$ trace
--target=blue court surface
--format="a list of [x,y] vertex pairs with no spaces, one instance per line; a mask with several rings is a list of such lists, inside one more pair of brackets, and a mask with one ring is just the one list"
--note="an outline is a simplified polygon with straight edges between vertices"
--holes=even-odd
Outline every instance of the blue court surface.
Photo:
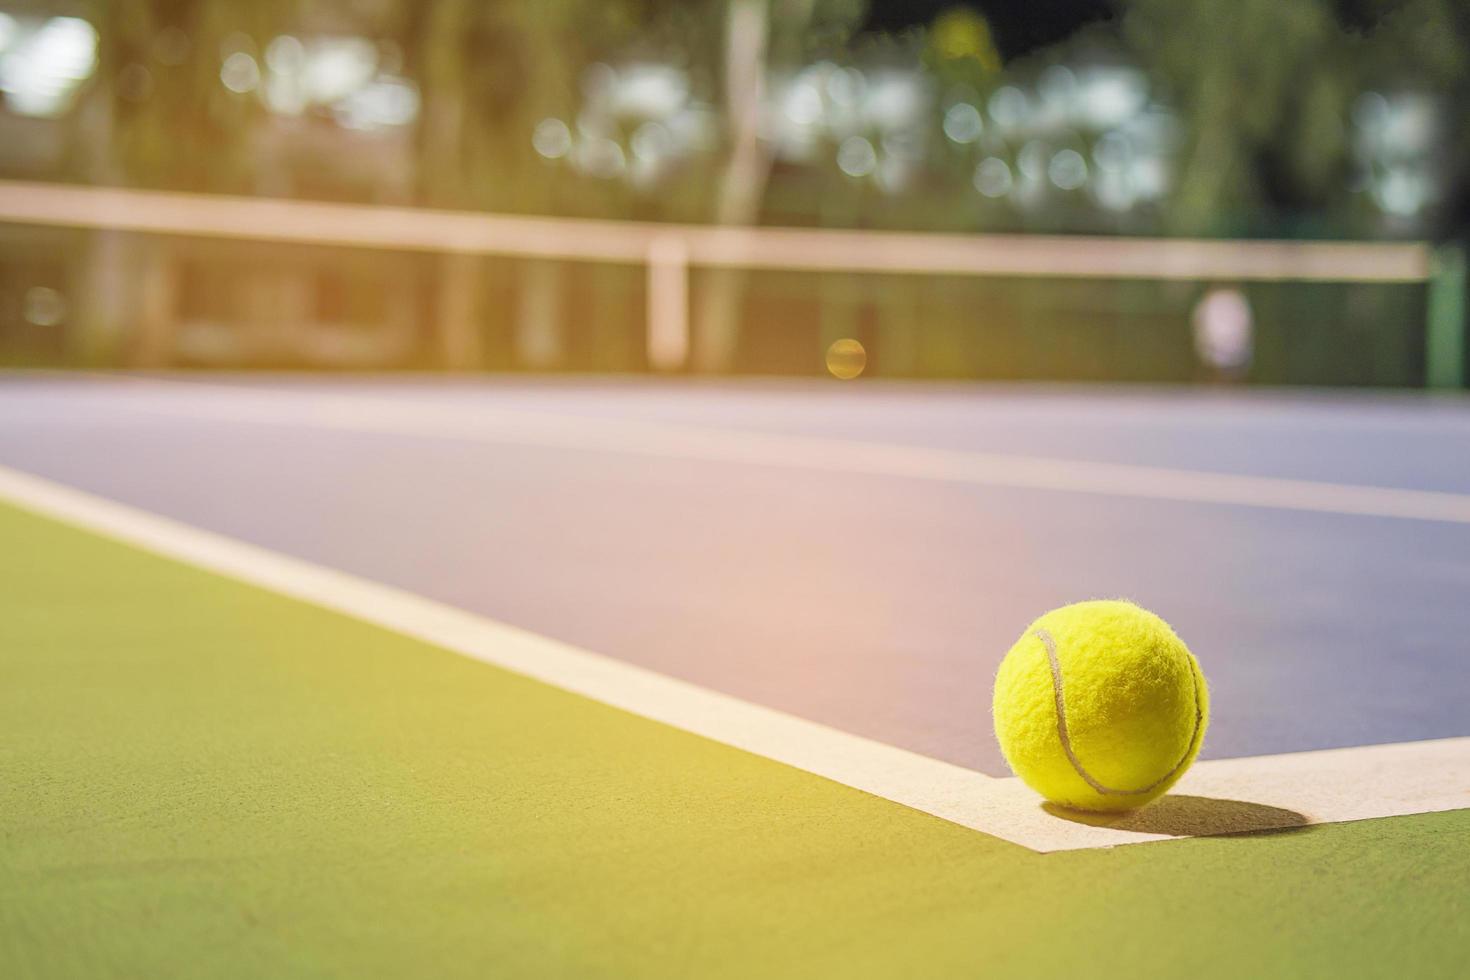
[[[1085,597],[1126,596],[1165,615],[1199,656],[1214,694],[1214,719],[1202,758],[1219,759],[1470,735],[1465,639],[1470,633],[1470,521],[1454,518],[1470,494],[1470,403],[1399,396],[782,383],[658,383],[589,379],[468,381],[77,377],[14,375],[0,381],[0,465],[436,600],[809,720],[996,776],[1007,772],[990,730],[989,691],[1000,658],[1030,620],[1046,609]],[[1056,463],[1057,480],[1027,468],[1035,459]],[[1362,487],[1411,492],[1376,498]]]

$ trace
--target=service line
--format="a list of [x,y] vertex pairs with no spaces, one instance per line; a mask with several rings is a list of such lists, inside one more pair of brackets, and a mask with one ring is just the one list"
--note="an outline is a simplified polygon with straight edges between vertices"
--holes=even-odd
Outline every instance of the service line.
[[143,380],[134,388],[107,400],[108,415],[127,409],[185,420],[198,419],[434,438],[745,465],[776,467],[985,486],[1355,516],[1470,524],[1470,494],[1226,473],[1167,467],[917,446],[687,424],[573,415],[513,409],[406,403],[368,396],[287,393],[265,390]]

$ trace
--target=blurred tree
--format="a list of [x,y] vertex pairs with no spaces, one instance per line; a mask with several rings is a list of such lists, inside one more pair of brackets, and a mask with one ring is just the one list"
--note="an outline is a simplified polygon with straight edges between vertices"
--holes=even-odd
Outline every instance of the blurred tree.
[[1365,86],[1388,90],[1405,89],[1434,93],[1439,102],[1442,156],[1437,162],[1445,198],[1436,235],[1465,238],[1470,232],[1470,115],[1463,110],[1470,102],[1470,3],[1465,0],[1357,0],[1349,5],[1357,15],[1358,32],[1354,33],[1354,59]]
[[240,71],[247,76],[252,64],[259,73],[260,44],[289,25],[300,0],[257,0],[249,4],[208,0],[92,0],[86,13],[100,32],[97,78],[75,120],[74,137],[85,176],[92,181],[215,191],[240,191],[250,189],[253,161],[251,134],[265,111],[252,91],[232,91],[221,82],[222,63],[233,53],[244,56]]
[[1190,123],[1190,138],[1165,219],[1169,233],[1208,234],[1233,231],[1240,216],[1257,210],[1267,197],[1262,160],[1269,157],[1280,162],[1284,182],[1300,194],[1329,185],[1325,177],[1344,160],[1342,118],[1352,88],[1339,28],[1327,0],[1235,0],[1231,3],[1128,0],[1123,21],[1124,36]]
[[[1190,140],[1165,219],[1166,231],[1183,234],[1279,233],[1322,228],[1339,235],[1349,226],[1349,121],[1354,100],[1366,89],[1434,93],[1440,103],[1444,160],[1440,169],[1450,197],[1464,202],[1470,151],[1470,125],[1459,108],[1470,98],[1470,5],[1460,0],[1240,0],[1227,4],[1173,0],[1125,0],[1122,27],[1125,39],[1189,122]],[[1310,215],[1310,224],[1303,228],[1295,216]]]
[[[402,31],[408,40],[409,68],[421,85],[424,109],[420,128],[422,198],[431,205],[600,214],[625,217],[638,206],[629,185],[570,178],[532,153],[528,137],[540,119],[550,116],[572,120],[577,114],[581,76],[589,64],[641,54],[660,60],[683,60],[698,86],[722,95],[726,128],[721,154],[711,160],[717,172],[702,171],[685,184],[693,193],[667,196],[654,216],[747,225],[758,220],[772,161],[759,132],[763,80],[771,67],[794,68],[815,51],[836,52],[863,14],[863,0],[550,0],[534,5],[488,4],[467,0],[442,0],[406,7]],[[742,275],[731,270],[708,275],[695,318],[701,366],[712,371],[726,368],[735,345]],[[520,326],[525,348],[555,353],[562,345],[548,338],[557,315],[555,266],[542,263],[529,271],[526,322]],[[723,65],[723,82],[697,76],[704,66]]]
[[617,185],[597,184],[593,192],[567,180],[532,151],[531,135],[538,121],[549,116],[574,120],[579,109],[584,71],[595,62],[649,52],[697,66],[711,63],[718,44],[720,0],[542,0],[536,4],[486,3],[479,0],[436,0],[432,3],[402,4],[398,30],[407,51],[406,68],[420,85],[423,105],[419,134],[421,154],[421,195],[427,204],[523,211],[569,211],[627,217],[632,197]]
[[[408,54],[405,65],[421,86],[422,108],[419,130],[420,198],[431,206],[628,217],[635,205],[633,189],[623,182],[570,178],[563,165],[552,165],[532,151],[531,136],[539,120],[549,117],[576,120],[585,70],[600,59],[619,58],[644,46],[665,57],[681,53],[693,64],[706,64],[715,33],[707,27],[717,0],[683,3],[661,0],[544,0],[535,4],[485,3],[478,0],[440,0],[404,6],[399,29]],[[530,260],[519,265],[515,334],[520,363],[536,367],[564,366],[567,350],[562,263]],[[454,313],[442,321],[444,356],[450,363],[475,364],[475,300],[478,264],[472,259],[450,257],[441,278],[440,310]],[[621,270],[597,269],[595,289],[618,290]],[[594,327],[609,336],[626,334],[608,313]]]
[[[749,225],[757,222],[774,161],[769,143],[760,134],[764,81],[773,69],[795,70],[816,52],[826,53],[846,41],[864,13],[864,0],[729,0],[724,39],[724,97],[728,152],[712,217],[718,224]],[[695,318],[695,367],[706,372],[730,370],[739,341],[741,294],[747,277],[742,269],[716,269],[707,274]]]
[[[227,89],[220,81],[222,61],[235,52],[256,62],[258,39],[268,37],[296,5],[292,0],[264,0],[243,6],[223,0],[91,0],[81,11],[99,31],[97,74],[78,111],[69,118],[69,134],[77,175],[92,183],[240,192],[251,188],[253,124],[263,112],[257,99]],[[123,232],[105,231],[91,235],[81,274],[84,284],[73,346],[83,360],[113,358],[126,333],[128,310],[143,310],[133,355],[147,359],[165,313],[167,266],[156,239],[143,248]]]
[[[773,161],[771,150],[761,136],[761,115],[764,107],[769,25],[768,0],[730,0],[726,22],[724,95],[729,131],[729,155],[719,188],[714,218],[717,224],[749,225],[756,222]],[[697,367],[707,371],[730,369],[738,346],[740,293],[746,276],[741,269],[715,269],[708,277],[694,321],[697,339],[693,350]],[[789,0],[783,5],[796,32],[804,31],[815,5],[813,0]]]

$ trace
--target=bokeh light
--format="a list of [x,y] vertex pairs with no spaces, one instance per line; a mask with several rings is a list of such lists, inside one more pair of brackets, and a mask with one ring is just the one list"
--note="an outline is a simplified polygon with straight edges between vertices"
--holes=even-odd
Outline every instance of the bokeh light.
[[76,17],[54,17],[29,27],[9,16],[3,30],[6,42],[0,52],[0,90],[4,93],[6,106],[18,115],[42,118],[57,118],[71,108],[84,82],[92,76],[97,66],[98,34],[90,22]]
[[33,286],[26,291],[23,298],[22,315],[27,322],[38,326],[49,327],[58,325],[66,318],[67,306],[64,296],[57,289],[41,286]]
[[259,68],[254,58],[246,52],[236,51],[225,58],[220,71],[220,80],[224,87],[233,93],[242,94],[254,91],[260,83]]
[[869,140],[860,136],[853,136],[843,141],[838,150],[836,159],[838,167],[847,175],[853,177],[862,177],[872,173],[877,165],[877,157],[875,149]]
[[827,369],[831,375],[841,380],[852,380],[864,373],[867,363],[867,352],[858,340],[851,338],[842,338],[832,343],[827,350],[825,360]]

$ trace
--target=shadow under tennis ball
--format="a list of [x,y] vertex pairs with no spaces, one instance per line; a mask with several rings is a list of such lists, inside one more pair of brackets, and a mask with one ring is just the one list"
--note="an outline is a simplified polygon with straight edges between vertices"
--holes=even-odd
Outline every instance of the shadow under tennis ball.
[[1052,816],[1078,823],[1134,832],[1183,837],[1233,835],[1299,831],[1309,827],[1308,817],[1292,810],[1244,801],[1184,795],[1168,795],[1138,810],[1116,813],[1099,813],[1074,810],[1048,802],[1041,805]]

